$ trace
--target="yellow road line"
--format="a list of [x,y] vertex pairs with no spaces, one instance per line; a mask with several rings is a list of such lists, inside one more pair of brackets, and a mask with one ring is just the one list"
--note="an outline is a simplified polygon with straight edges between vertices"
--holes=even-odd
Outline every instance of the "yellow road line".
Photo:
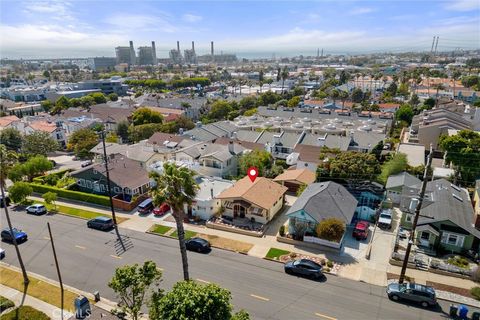
[[250,294],[250,296],[260,300],[267,301],[271,300],[270,299],[260,296],[252,294]]
[[316,316],[331,320],[337,320],[336,318],[324,315],[319,313],[315,313]]
[[210,284],[210,282],[208,281],[197,278],[196,281],[201,282],[206,284]]
[[112,257],[118,259],[122,259],[122,257],[115,255],[109,255]]
[[84,250],[86,249],[86,247],[78,245],[75,245],[76,248]]

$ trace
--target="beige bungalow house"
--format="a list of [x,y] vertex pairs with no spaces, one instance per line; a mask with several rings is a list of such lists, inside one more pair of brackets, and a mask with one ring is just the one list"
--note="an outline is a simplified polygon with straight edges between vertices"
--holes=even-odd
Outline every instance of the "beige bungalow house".
[[221,201],[221,206],[225,209],[223,215],[235,218],[246,218],[264,224],[270,221],[283,206],[284,198],[287,188],[267,178],[259,177],[253,182],[248,177],[244,177],[236,182],[233,186],[220,193],[216,198]]
[[288,191],[293,192],[297,192],[301,185],[308,185],[314,183],[316,179],[316,173],[308,169],[295,169],[293,170],[287,170],[273,179],[273,181],[279,183],[288,188]]

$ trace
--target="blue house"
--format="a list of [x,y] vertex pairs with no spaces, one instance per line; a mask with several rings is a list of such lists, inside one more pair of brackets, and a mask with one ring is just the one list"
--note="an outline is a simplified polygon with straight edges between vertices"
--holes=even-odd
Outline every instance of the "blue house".
[[337,218],[341,220],[348,226],[351,222],[358,202],[352,194],[348,192],[346,188],[341,185],[331,181],[309,184],[308,186],[288,211],[286,214],[288,218],[288,233],[296,237],[301,237],[307,233],[314,234],[316,225],[326,218]]

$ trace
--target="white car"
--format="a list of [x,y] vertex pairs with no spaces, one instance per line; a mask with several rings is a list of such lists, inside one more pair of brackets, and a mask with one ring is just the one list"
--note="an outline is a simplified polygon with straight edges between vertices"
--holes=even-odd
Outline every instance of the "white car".
[[2,260],[5,256],[5,250],[1,248],[0,249],[0,260]]
[[35,205],[28,206],[26,209],[26,211],[27,213],[39,215],[47,212],[47,211],[46,207],[42,204],[33,204]]
[[392,210],[390,209],[385,209],[381,211],[379,216],[378,225],[381,229],[391,229],[392,223]]

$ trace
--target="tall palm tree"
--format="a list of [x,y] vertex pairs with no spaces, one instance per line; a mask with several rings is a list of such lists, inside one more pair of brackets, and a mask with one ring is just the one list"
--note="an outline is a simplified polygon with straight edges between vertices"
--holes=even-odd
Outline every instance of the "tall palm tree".
[[349,97],[349,93],[345,91],[344,92],[343,90],[339,92],[339,97],[342,102],[342,111],[344,110],[344,106],[345,102]]
[[195,173],[190,169],[183,167],[179,167],[172,163],[165,163],[163,169],[163,174],[153,172],[151,176],[157,184],[152,190],[153,201],[156,206],[166,202],[172,210],[172,214],[176,222],[178,238],[182,261],[183,268],[184,280],[189,280],[188,264],[185,240],[185,233],[183,223],[186,216],[184,210],[184,205],[190,206],[195,196],[198,189],[198,185],[194,179]]
[[281,92],[283,96],[284,90],[284,84],[286,79],[288,79],[289,73],[287,67],[285,66],[282,71],[281,73],[282,85],[282,90]]

